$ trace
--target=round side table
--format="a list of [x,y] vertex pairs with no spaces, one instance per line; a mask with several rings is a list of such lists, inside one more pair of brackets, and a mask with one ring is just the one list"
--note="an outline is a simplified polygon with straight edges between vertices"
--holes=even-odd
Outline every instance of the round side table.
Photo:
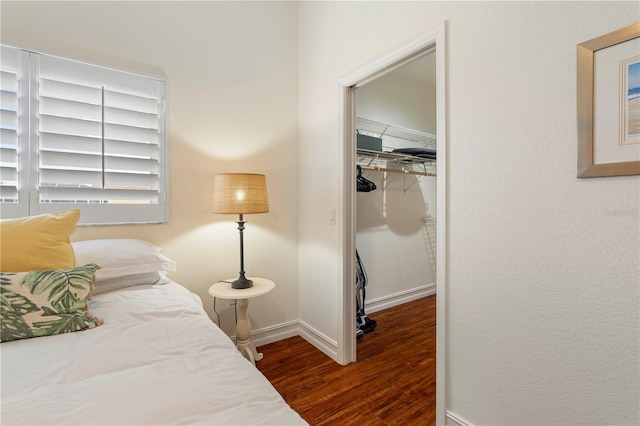
[[250,298],[258,297],[269,293],[276,287],[273,281],[263,278],[250,277],[249,279],[253,280],[253,287],[246,289],[232,289],[231,284],[234,278],[218,282],[210,286],[208,293],[214,297],[214,312],[215,310],[215,298],[227,299],[236,301],[237,314],[236,331],[237,342],[236,345],[239,351],[250,361],[254,364],[263,358],[263,353],[258,353],[254,344],[250,341],[251,325],[248,314],[248,306]]

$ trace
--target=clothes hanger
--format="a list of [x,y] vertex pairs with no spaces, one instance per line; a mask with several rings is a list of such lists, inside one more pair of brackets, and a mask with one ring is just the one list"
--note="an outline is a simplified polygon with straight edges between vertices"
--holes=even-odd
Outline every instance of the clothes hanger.
[[367,179],[362,176],[362,169],[360,165],[357,165],[357,177],[356,181],[357,185],[357,192],[369,192],[374,190],[377,188],[375,183]]

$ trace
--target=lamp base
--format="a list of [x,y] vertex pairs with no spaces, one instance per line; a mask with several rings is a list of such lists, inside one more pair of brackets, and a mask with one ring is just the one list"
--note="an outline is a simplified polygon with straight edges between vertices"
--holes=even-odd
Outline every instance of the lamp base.
[[246,278],[243,271],[242,273],[241,271],[239,278],[236,280],[232,282],[231,287],[234,289],[247,289],[252,287],[253,285],[253,281]]

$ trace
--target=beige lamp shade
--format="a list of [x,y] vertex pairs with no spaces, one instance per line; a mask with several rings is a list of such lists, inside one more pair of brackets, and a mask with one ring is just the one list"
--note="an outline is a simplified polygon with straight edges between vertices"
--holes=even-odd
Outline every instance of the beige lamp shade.
[[269,211],[266,181],[265,175],[259,174],[229,173],[219,174],[215,177],[213,196],[213,213],[232,214],[241,214],[264,213]]

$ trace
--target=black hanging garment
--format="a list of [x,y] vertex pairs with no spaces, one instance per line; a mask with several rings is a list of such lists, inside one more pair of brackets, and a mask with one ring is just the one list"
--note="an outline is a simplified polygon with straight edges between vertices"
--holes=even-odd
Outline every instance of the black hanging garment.
[[357,165],[357,192],[368,192],[372,191],[376,189],[375,183],[367,179],[362,176],[362,169],[360,165]]
[[358,339],[363,337],[367,333],[371,332],[375,329],[376,321],[368,318],[365,312],[365,289],[367,282],[367,276],[358,253],[356,249],[356,306],[357,310],[356,315],[356,336]]

